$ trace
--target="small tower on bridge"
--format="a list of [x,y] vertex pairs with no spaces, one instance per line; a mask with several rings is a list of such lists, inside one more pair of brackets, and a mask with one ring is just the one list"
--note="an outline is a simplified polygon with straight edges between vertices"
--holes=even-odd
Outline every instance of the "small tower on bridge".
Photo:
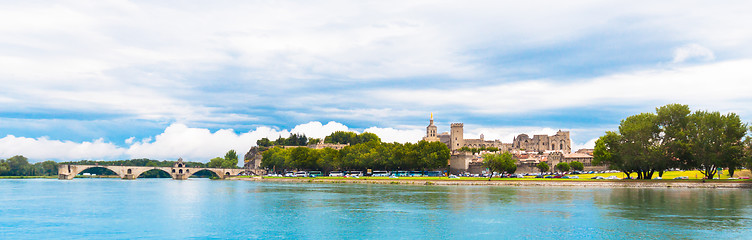
[[185,167],[185,163],[184,165],[183,160],[181,156],[177,161],[177,162],[174,163],[173,168],[181,168]]
[[191,169],[188,169],[183,161],[182,157],[180,157],[174,164],[172,169],[171,170],[171,174],[175,180],[186,180],[191,175],[190,170]]

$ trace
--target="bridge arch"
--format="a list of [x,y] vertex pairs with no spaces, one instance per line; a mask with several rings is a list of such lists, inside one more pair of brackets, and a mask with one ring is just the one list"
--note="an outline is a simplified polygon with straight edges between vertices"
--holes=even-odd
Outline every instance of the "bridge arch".
[[[211,173],[211,176],[221,178],[222,176],[215,171],[212,170],[207,168],[203,168],[199,169],[193,169],[193,171],[185,173],[188,174],[188,177],[198,174],[200,172],[206,172]],[[188,169],[186,169],[186,171],[190,170]]]
[[135,174],[133,174],[133,179],[138,178],[145,173],[153,170],[160,171],[166,173],[171,177],[169,178],[175,178],[175,175],[171,173],[164,169],[160,168],[150,168],[146,169],[141,169],[141,171],[139,171],[137,175]]
[[113,166],[96,165],[94,166],[87,166],[83,168],[79,169],[75,169],[75,171],[72,171],[72,176],[75,176],[87,170],[97,168],[103,168],[111,171],[112,172],[113,172],[121,178],[125,177],[124,176],[118,169],[111,167]]

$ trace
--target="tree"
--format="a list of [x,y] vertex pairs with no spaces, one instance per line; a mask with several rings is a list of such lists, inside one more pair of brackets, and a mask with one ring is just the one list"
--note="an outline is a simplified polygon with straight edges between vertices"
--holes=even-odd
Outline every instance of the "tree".
[[548,164],[545,162],[541,162],[536,165],[536,168],[538,168],[542,175],[543,172],[548,172],[550,168]]
[[308,142],[309,145],[313,145],[321,143],[323,141],[319,138],[313,138],[309,137]]
[[570,170],[570,165],[564,162],[559,162],[561,163],[556,164],[555,168],[559,171],[561,172],[565,172]]
[[33,168],[29,163],[27,158],[23,156],[19,155],[17,155],[12,157],[5,160],[9,170],[8,173],[12,176],[26,176],[31,174]]
[[257,146],[262,147],[269,147],[273,145],[273,143],[267,138],[264,138],[257,140]]
[[222,168],[237,168],[238,160],[238,156],[235,150],[229,150],[225,155],[223,163],[221,165]]
[[219,157],[215,157],[210,160],[207,166],[207,167],[212,168],[222,168],[223,162],[224,164],[224,159]]
[[35,167],[39,169],[37,174],[40,174],[48,176],[52,176],[57,175],[58,171],[58,163],[54,161],[48,160],[43,162],[37,163],[36,162]]
[[670,168],[681,167],[680,160],[688,157],[689,142],[687,130],[689,119],[688,117],[691,112],[687,105],[675,104],[669,104],[656,109],[657,118],[657,122],[662,134],[659,140],[658,157],[654,166],[660,177],[662,177],[664,171]]
[[574,161],[570,163],[569,162],[569,166],[573,169],[571,170],[583,171],[584,169],[584,164],[578,161]]
[[517,167],[516,165],[516,161],[510,152],[505,152],[501,154],[493,154],[489,153],[483,155],[484,160],[483,161],[483,165],[491,171],[489,178],[490,181],[493,172],[503,173],[505,172],[510,174],[515,172]]
[[659,142],[660,132],[656,115],[651,113],[643,113],[628,117],[621,121],[618,133],[609,131],[596,142],[596,146],[594,150],[594,163],[599,164],[603,163],[608,164],[612,167],[620,170],[628,175],[632,172],[637,172],[639,179],[650,179],[657,168],[663,168],[657,166],[657,162],[661,159]]
[[722,115],[718,112],[697,111],[691,115],[688,128],[689,140],[689,157],[682,159],[687,166],[697,168],[708,179],[712,179],[718,168],[726,167],[735,169],[741,166],[744,155],[743,153],[744,149],[742,138],[747,134],[748,126],[742,123],[738,115],[731,113]]

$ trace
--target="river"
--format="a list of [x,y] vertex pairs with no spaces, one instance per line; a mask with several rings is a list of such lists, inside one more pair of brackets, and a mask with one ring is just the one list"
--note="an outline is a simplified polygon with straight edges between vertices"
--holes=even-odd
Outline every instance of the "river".
[[48,179],[0,179],[0,239],[183,239],[187,238],[208,239],[362,239],[488,239],[492,238],[509,239],[635,239],[683,238],[700,239],[749,239],[752,235],[752,192],[747,189],[680,189],[662,188],[642,189],[620,188],[453,186],[423,186],[401,185],[277,183],[222,180],[194,179],[182,181],[167,179],[78,179],[67,181]]

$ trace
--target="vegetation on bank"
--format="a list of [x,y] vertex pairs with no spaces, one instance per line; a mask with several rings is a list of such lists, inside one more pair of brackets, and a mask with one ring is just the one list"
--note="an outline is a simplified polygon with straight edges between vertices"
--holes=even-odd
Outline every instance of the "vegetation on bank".
[[237,163],[238,165],[238,158],[237,154],[234,150],[230,150],[225,154],[224,158],[218,157],[211,159],[206,165],[206,167],[213,168],[238,168]]
[[17,155],[7,159],[0,159],[0,176],[57,176],[58,171],[57,168],[58,164],[54,161],[49,161],[39,162],[34,164],[30,164],[27,158],[21,155]]
[[618,131],[610,131],[596,141],[593,164],[605,164],[626,174],[636,173],[638,179],[651,179],[655,172],[661,177],[665,171],[672,168],[676,168],[688,170],[697,169],[708,179],[713,179],[718,169],[727,168],[729,175],[733,176],[734,171],[745,165],[749,166],[750,158],[750,138],[742,139],[747,135],[749,128],[747,124],[742,123],[740,117],[734,113],[722,114],[718,112],[698,111],[692,113],[687,105],[672,104],[656,108],[656,113],[643,113],[631,116],[621,121]]
[[[578,176],[578,178],[536,178],[533,176],[526,176],[522,178],[494,178],[490,181],[579,181],[608,182],[610,181],[623,182],[701,182],[704,180],[708,182],[752,182],[750,179],[731,179],[724,175],[721,179],[709,180],[703,179],[703,175],[697,170],[691,170],[689,171],[665,171],[663,179],[643,180],[633,180],[623,179],[627,177],[623,172],[613,173],[599,173],[589,174],[569,175],[572,176]],[[309,180],[322,179],[350,180],[354,181],[369,180],[379,180],[408,181],[413,180],[418,181],[423,180],[446,181],[488,181],[490,178],[482,177],[461,177],[457,178],[439,177],[401,177],[397,178],[387,177],[373,177],[373,176],[354,178],[336,177],[318,177],[314,178],[308,177],[274,177],[264,176],[263,179],[305,179]],[[606,178],[614,176],[620,179],[590,179],[595,176],[599,176]],[[752,175],[749,170],[743,170],[744,175],[748,176]],[[254,176],[238,176],[237,178],[250,178]],[[637,174],[633,173],[628,177],[636,178]],[[673,179],[677,177],[687,177],[687,179]]]
[[318,170],[326,172],[334,170],[364,170],[368,169],[381,170],[422,170],[435,169],[446,170],[447,165],[450,154],[448,147],[444,144],[439,142],[397,143],[384,143],[373,133],[356,134],[351,132],[336,132],[325,138],[324,142],[330,143],[351,144],[338,151],[332,148],[316,149],[302,147],[296,148],[289,148],[273,147],[263,152],[262,157],[261,167],[277,172],[294,169],[307,170]]
[[[159,167],[172,167],[177,161],[163,161],[148,159],[135,159],[125,160],[103,161],[83,160],[62,162],[58,163],[51,160],[30,164],[26,157],[18,155],[7,159],[0,159],[0,177],[7,178],[39,177],[44,176],[57,176],[59,164],[82,165],[119,166],[136,166]],[[230,150],[223,158],[216,158],[211,160],[206,164],[199,162],[184,162],[186,167],[207,168],[238,168],[238,157],[234,150]],[[87,169],[81,172],[99,176],[118,175],[109,169],[99,167]],[[140,177],[145,178],[169,178],[171,177],[167,172],[156,170],[151,170],[141,174]],[[194,177],[213,177],[214,173],[207,171],[201,171],[193,174]]]
[[[516,163],[517,161],[510,152],[505,152],[500,154],[493,154],[491,153],[482,155],[484,159],[483,162],[483,166],[487,168],[492,172],[512,174],[516,171],[517,167]],[[489,179],[493,176],[491,175]]]
[[465,146],[464,146],[459,149],[460,152],[469,152],[473,154],[476,154],[481,152],[482,151],[496,152],[499,151],[499,148],[495,147],[489,147],[483,146],[479,148],[472,148]]

